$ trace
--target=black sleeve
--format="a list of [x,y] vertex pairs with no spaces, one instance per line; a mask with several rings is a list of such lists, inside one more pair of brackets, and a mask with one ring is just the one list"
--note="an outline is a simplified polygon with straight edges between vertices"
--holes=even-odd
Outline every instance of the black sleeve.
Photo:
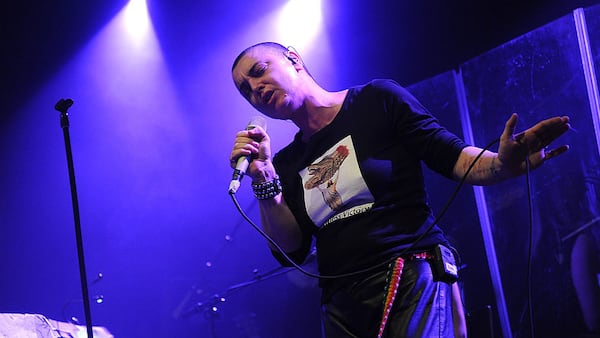
[[462,150],[468,145],[461,139],[441,125],[436,117],[431,114],[410,92],[392,80],[381,80],[374,84],[382,90],[391,122],[398,138],[405,144],[431,169],[451,179],[454,166]]

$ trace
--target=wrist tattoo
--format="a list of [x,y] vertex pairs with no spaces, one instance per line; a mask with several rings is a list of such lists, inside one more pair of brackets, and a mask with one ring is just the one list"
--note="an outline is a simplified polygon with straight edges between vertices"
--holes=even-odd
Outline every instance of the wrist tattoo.
[[500,173],[500,172],[496,167],[496,161],[497,157],[493,157],[490,166],[490,170],[494,178],[498,179],[499,180],[503,180],[503,178]]

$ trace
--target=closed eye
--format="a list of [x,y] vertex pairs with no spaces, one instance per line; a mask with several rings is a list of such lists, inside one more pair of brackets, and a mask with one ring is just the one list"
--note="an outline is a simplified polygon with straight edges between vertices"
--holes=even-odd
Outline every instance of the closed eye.
[[255,78],[262,76],[266,71],[268,67],[268,64],[266,63],[257,63],[249,70],[248,75],[249,76]]
[[[264,75],[264,74],[268,68],[268,63],[264,62],[256,62],[250,69],[246,75],[252,78],[258,78]],[[238,88],[243,97],[249,99],[252,91],[252,89],[248,81],[244,81],[240,83]]]

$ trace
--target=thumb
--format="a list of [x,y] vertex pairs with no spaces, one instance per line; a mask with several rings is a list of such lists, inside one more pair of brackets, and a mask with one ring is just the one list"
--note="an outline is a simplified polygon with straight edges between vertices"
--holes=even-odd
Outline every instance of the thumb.
[[507,121],[505,125],[505,127],[502,136],[503,139],[512,139],[518,120],[518,115],[514,112]]

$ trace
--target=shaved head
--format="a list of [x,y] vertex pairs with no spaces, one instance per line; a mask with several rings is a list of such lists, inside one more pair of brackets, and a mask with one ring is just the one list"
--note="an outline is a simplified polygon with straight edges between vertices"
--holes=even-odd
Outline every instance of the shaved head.
[[272,49],[276,51],[281,51],[283,56],[288,50],[288,48],[278,43],[274,42],[262,42],[251,46],[242,51],[236,58],[233,63],[232,67],[232,71],[233,71],[239,62],[241,58],[247,54],[250,51],[256,48],[262,47]]

